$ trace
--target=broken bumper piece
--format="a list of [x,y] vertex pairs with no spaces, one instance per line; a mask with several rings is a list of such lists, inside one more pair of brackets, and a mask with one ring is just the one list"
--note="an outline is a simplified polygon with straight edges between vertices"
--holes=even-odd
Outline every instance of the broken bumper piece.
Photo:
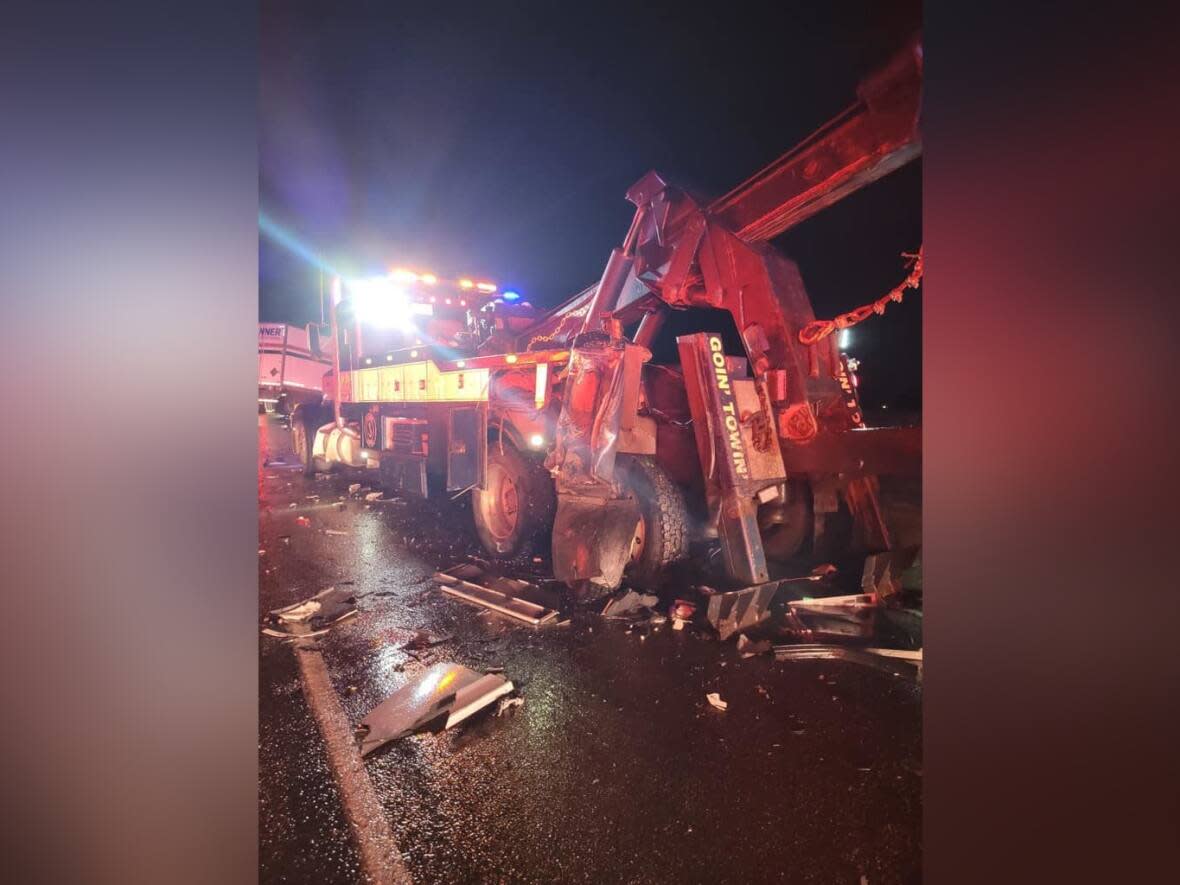
[[356,728],[362,756],[366,756],[388,743],[428,728],[443,730],[450,728],[514,690],[513,682],[497,674],[482,674],[456,663],[438,663],[427,669],[372,710]]

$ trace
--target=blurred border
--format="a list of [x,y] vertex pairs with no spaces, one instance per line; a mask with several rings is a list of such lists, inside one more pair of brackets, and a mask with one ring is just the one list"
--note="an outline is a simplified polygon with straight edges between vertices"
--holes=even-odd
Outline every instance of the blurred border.
[[1127,6],[926,4],[925,182],[925,571],[928,672],[925,688],[925,868],[929,882],[1146,882],[1175,869],[1170,857],[1178,822],[1175,626],[1179,583],[1173,561],[1175,432],[1173,346],[1178,326],[1174,259],[1177,203],[1175,116],[1180,96],[1173,44],[1176,16]]

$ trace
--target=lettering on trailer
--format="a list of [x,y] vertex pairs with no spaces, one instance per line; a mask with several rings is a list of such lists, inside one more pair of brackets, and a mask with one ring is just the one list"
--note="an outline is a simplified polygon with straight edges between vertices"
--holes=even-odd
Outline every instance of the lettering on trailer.
[[736,404],[726,364],[721,337],[710,335],[708,340],[713,370],[713,378],[717,395],[720,405],[729,458],[735,472],[740,478],[747,479],[749,474],[745,450],[736,409]]
[[259,332],[260,340],[280,339],[284,338],[285,324],[259,324]]

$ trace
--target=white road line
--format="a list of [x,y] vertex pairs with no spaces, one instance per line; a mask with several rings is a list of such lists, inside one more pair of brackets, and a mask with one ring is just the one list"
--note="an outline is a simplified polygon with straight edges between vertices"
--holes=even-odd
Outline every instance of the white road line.
[[296,648],[295,653],[301,669],[304,692],[325,742],[330,766],[342,796],[345,813],[353,832],[361,857],[361,864],[368,882],[378,885],[408,885],[412,880],[401,856],[384,813],[357,749],[351,728],[334,690],[321,651]]

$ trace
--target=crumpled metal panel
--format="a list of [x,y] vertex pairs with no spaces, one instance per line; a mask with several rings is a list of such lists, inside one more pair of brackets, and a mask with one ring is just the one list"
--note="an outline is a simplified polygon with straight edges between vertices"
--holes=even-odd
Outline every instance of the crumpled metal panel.
[[357,729],[362,756],[366,756],[387,743],[432,726],[451,727],[515,689],[512,682],[497,674],[481,674],[459,664],[444,662],[433,665],[373,709],[362,721]]
[[613,499],[566,495],[560,495],[553,530],[553,564],[555,578],[570,584],[586,580],[605,589],[618,587],[630,556],[631,546],[640,514],[638,505],[633,498]]

